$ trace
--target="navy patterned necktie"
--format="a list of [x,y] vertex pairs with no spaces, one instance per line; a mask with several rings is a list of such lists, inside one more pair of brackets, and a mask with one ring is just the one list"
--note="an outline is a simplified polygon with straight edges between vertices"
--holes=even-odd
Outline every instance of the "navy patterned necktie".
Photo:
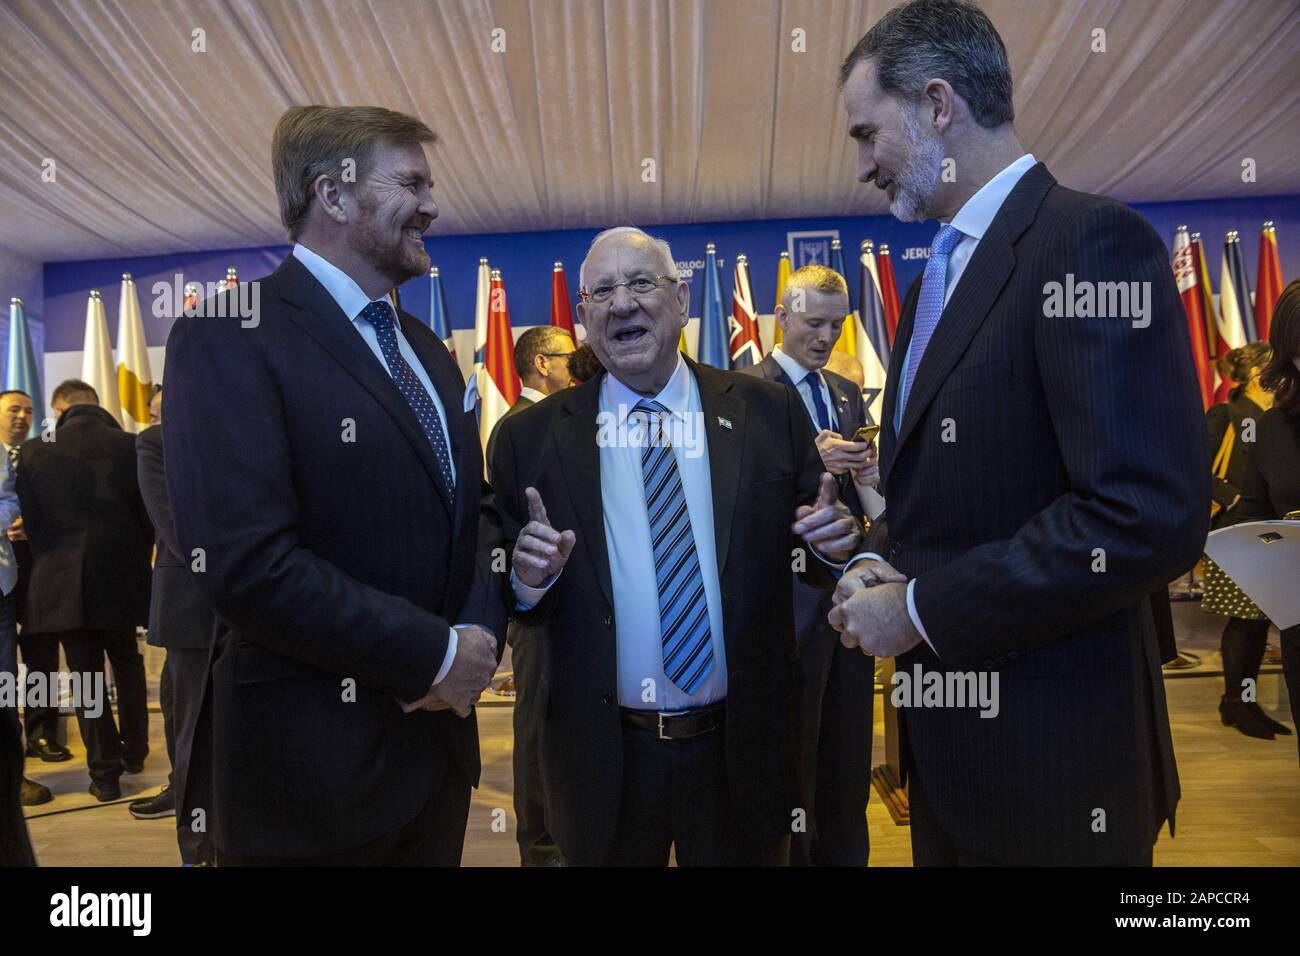
[[693,694],[714,669],[714,658],[704,585],[682,484],[672,447],[664,431],[664,422],[669,414],[664,405],[653,401],[640,401],[633,410],[643,422],[646,439],[642,454],[642,467],[646,507],[652,539],[659,603],[664,671],[670,681],[687,694]]
[[386,301],[372,301],[362,310],[362,315],[375,329],[381,350],[394,382],[415,414],[434,451],[446,489],[454,495],[454,485],[446,436],[437,410],[431,397],[401,354],[394,326],[391,306]]

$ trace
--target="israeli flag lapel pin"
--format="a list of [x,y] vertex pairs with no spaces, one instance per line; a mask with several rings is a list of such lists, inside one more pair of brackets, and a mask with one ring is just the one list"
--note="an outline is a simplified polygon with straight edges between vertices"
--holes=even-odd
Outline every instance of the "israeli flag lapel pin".
[[729,430],[733,429],[732,423],[729,419],[719,416],[718,421],[719,426]]

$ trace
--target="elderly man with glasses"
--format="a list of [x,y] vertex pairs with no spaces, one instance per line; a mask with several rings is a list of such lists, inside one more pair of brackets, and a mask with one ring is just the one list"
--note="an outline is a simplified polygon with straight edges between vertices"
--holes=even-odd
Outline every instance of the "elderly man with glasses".
[[824,588],[860,540],[859,526],[837,498],[833,481],[824,471],[797,395],[772,382],[698,365],[677,351],[690,299],[667,244],[629,226],[598,234],[582,266],[578,312],[605,373],[506,419],[497,437],[492,473],[507,535],[514,539],[511,584],[520,620],[548,624],[542,651],[541,754],[549,828],[566,863],[591,865],[666,865],[673,850],[680,865],[743,865],[785,861],[791,833],[807,823],[795,782],[796,747],[792,724],[796,683],[791,571]]

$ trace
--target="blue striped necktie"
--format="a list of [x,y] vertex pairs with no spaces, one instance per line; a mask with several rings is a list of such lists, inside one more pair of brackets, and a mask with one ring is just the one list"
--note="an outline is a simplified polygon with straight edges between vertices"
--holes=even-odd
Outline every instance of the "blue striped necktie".
[[907,370],[898,404],[898,418],[900,422],[909,397],[912,384],[926,348],[936,327],[944,307],[947,267],[950,254],[965,235],[948,224],[943,224],[931,245],[929,258],[926,263],[916,309],[912,336],[909,344]]
[[393,380],[415,414],[433,449],[447,492],[454,496],[454,485],[445,433],[437,410],[430,395],[401,354],[393,324],[392,309],[387,302],[376,300],[369,303],[362,311],[362,315],[374,327],[381,350]]
[[633,411],[642,419],[646,441],[642,456],[642,466],[645,500],[652,541],[659,601],[664,672],[670,681],[687,694],[693,694],[713,670],[714,662],[705,590],[683,488],[672,447],[663,431],[668,410],[657,401],[641,401]]

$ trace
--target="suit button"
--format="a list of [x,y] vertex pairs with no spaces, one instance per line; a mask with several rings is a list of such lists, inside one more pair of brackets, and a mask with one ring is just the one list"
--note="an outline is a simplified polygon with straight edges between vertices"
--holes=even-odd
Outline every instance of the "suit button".
[[606,693],[602,699],[602,703],[606,706],[611,706],[613,703],[613,695]]
[[608,628],[612,627],[613,621],[613,615],[607,615],[604,619],[604,626]]
[[897,558],[903,549],[901,544],[897,542],[894,542],[890,544],[889,553],[891,558]]

